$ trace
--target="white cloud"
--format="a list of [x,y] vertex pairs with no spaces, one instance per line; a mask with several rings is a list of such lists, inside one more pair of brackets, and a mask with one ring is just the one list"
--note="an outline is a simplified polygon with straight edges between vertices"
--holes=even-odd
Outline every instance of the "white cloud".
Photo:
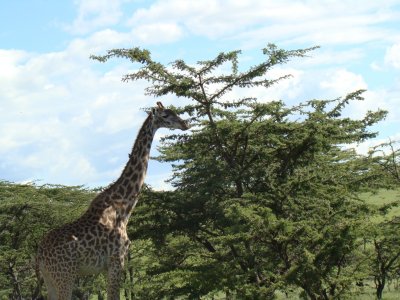
[[269,88],[266,92],[267,96],[268,97],[273,100],[286,100],[290,101],[295,99],[299,97],[302,92],[303,86],[302,87],[303,81],[304,72],[298,69],[290,68],[276,68],[270,71],[269,76],[273,79],[281,77],[286,75],[290,75],[290,77],[286,79],[282,80],[278,82],[274,85]]
[[29,55],[27,52],[20,50],[6,50],[0,49],[0,66],[1,64],[0,73],[0,78],[14,78],[18,73],[19,72],[18,65],[21,61],[23,61],[29,57]]
[[355,61],[359,61],[364,58],[365,58],[366,54],[365,49],[361,48],[348,48],[345,50],[337,50],[331,47],[323,45],[323,47],[308,53],[308,56],[294,61],[289,64],[302,68],[306,67],[308,68],[312,67],[320,69],[320,68],[333,65],[337,66],[346,65]]
[[126,33],[120,32],[110,29],[106,29],[99,31],[95,32],[87,37],[83,38],[77,38],[71,41],[68,46],[66,50],[70,56],[71,56],[75,59],[78,58],[82,58],[86,62],[91,54],[97,54],[103,52],[112,48],[119,47],[123,45],[131,44],[134,40],[134,37],[132,33]]
[[328,90],[337,96],[342,96],[360,89],[367,89],[367,84],[362,76],[363,75],[353,73],[345,69],[338,69],[331,71],[326,74],[325,79],[320,82],[320,88]]
[[[99,175],[101,175],[92,164],[87,157],[82,154],[72,151],[70,147],[62,148],[65,144],[69,144],[68,140],[64,144],[62,140],[58,143],[39,152],[30,153],[20,158],[19,157],[18,166],[26,170],[30,170],[35,178],[44,180],[48,183],[79,184],[90,184],[99,179]],[[66,171],[68,176],[65,176]],[[27,177],[26,180],[30,180]]]
[[91,113],[87,110],[85,111],[79,115],[76,116],[72,118],[72,123],[78,126],[85,127],[87,127],[93,124],[93,118]]
[[[233,98],[251,97],[255,97],[261,102],[265,102],[282,100],[288,103],[293,102],[298,102],[299,98],[303,94],[304,84],[304,72],[298,69],[292,68],[278,67],[271,70],[267,74],[269,79],[273,80],[283,76],[290,75],[290,77],[281,80],[277,82],[268,88],[264,87],[255,87],[248,89],[235,89],[233,92]],[[232,94],[227,97],[231,98]]]
[[138,107],[133,105],[125,106],[119,105],[118,107],[113,109],[112,114],[108,114],[104,120],[97,126],[97,132],[104,133],[113,134],[125,129],[130,128],[133,126],[139,127],[143,121],[141,117],[139,116],[143,115],[138,112]]
[[[351,114],[351,117],[360,119],[365,116],[368,111],[376,111],[380,109],[384,110],[388,110],[391,106],[390,99],[388,99],[386,91],[377,91],[369,90],[363,93],[364,101],[356,101],[351,104],[349,108],[349,114]],[[392,111],[392,113],[397,114],[399,113],[399,110],[396,111]]]
[[393,31],[379,26],[386,21],[397,21],[398,15],[390,8],[397,3],[391,0],[380,2],[372,2],[348,1],[341,3],[329,1],[318,1],[314,0],[304,1],[222,1],[214,0],[196,1],[174,0],[167,1],[163,0],[154,2],[149,8],[136,10],[127,24],[140,27],[161,23],[174,24],[182,30],[197,35],[205,36],[212,39],[229,38],[240,41],[241,48],[258,46],[266,40],[282,43],[333,44],[352,44],[393,39]]
[[118,0],[109,1],[107,0],[74,0],[74,3],[78,10],[78,14],[76,18],[71,25],[65,25],[65,29],[71,33],[76,34],[86,34],[95,30],[107,27],[113,25],[117,24],[120,20],[122,16],[121,6],[124,1]]
[[386,64],[393,67],[397,69],[400,69],[400,42],[389,47],[386,52],[384,60]]
[[172,23],[163,23],[155,22],[157,23],[145,24],[134,27],[132,32],[137,41],[141,44],[151,45],[152,44],[158,44],[169,43],[180,39],[183,35],[182,29],[176,24]]
[[[226,39],[240,42],[238,47],[243,49],[264,46],[265,40],[281,44],[296,43],[312,45],[352,44],[395,39],[396,35],[391,30],[381,26],[384,22],[397,20],[399,16],[390,8],[395,4],[393,0],[388,0],[377,3],[371,2],[360,5],[359,1],[348,1],[344,3],[311,0],[305,1],[238,1],[206,0],[202,1],[170,0],[155,1],[147,8],[136,9],[128,21],[124,20],[123,8],[126,13],[131,7],[123,6],[128,0],[109,1],[83,0],[74,2],[78,9],[78,16],[68,28],[71,33],[86,34],[96,32],[88,39],[77,39],[69,46],[77,49],[90,48],[90,53],[102,51],[120,45],[140,44],[145,46],[173,42],[191,34],[202,36],[212,39]],[[110,29],[110,26],[123,23],[132,29],[125,32],[119,32]]]
[[324,78],[321,78],[320,84],[321,94],[325,94],[327,98],[332,98],[343,97],[350,93],[360,89],[368,90],[361,95],[364,97],[364,101],[354,101],[348,106],[345,112],[348,115],[353,118],[363,118],[368,111],[375,111],[379,109],[390,110],[391,114],[390,118],[397,116],[400,117],[400,109],[396,107],[393,97],[385,90],[374,90],[368,89],[368,85],[362,75],[351,72],[343,68],[332,70],[324,74]]
[[168,170],[169,172],[155,174],[153,173],[152,175],[152,170],[156,168],[156,166],[154,166],[154,168],[150,165],[149,169],[149,173],[146,179],[146,183],[147,183],[153,188],[158,191],[168,191],[173,190],[173,188],[171,184],[167,182],[166,181],[171,177],[172,171],[173,170]]
[[[108,138],[114,139],[120,142],[122,138],[125,146],[120,150],[126,159],[138,128],[147,116],[140,108],[152,105],[153,99],[143,96],[144,82],[128,83],[121,82],[121,76],[128,72],[125,61],[120,65],[111,64],[112,71],[98,73],[93,66],[102,68],[100,63],[88,60],[89,53],[83,56],[90,47],[89,41],[94,39],[95,34],[78,45],[75,39],[64,51],[40,54],[34,54],[11,50],[1,50],[0,57],[3,69],[0,73],[2,84],[0,88],[1,100],[0,111],[1,115],[0,138],[0,178],[10,179],[15,178],[19,181],[33,178],[52,183],[102,185],[114,179],[109,169],[103,170],[105,163],[99,164],[98,161],[107,161],[110,154],[116,155]],[[108,162],[108,168],[116,168],[119,162]]]
[[377,62],[375,61],[374,61],[370,64],[370,68],[374,71],[375,71],[379,72],[384,70],[383,66]]
[[392,149],[388,146],[381,147],[377,148],[377,146],[388,143],[388,142],[392,141],[393,143],[394,149],[398,149],[400,138],[400,134],[395,134],[391,136],[386,136],[382,138],[379,138],[368,140],[364,142],[358,144],[356,143],[351,144],[346,148],[352,148],[356,149],[357,153],[364,155],[368,155],[369,151],[376,149],[375,150],[383,151],[379,153],[387,155],[391,153],[392,153]]

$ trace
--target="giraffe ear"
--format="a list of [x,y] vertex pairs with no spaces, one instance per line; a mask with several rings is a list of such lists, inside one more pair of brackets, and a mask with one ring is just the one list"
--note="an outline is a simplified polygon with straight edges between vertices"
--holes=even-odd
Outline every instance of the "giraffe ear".
[[154,117],[156,114],[156,108],[152,108],[151,111],[151,113]]

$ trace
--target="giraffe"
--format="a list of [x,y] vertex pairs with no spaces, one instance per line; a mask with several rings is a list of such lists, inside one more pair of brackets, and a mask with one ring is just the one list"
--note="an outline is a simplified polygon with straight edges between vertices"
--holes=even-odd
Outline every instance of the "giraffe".
[[138,200],[138,196],[146,175],[150,150],[156,130],[160,128],[187,130],[189,126],[171,110],[164,108],[161,102],[157,102],[157,107],[153,108],[144,122],[138,134],[128,161],[119,178],[93,199],[88,208],[79,219],[51,231],[45,236],[39,245],[36,260],[37,267],[41,273],[48,291],[48,298],[62,300],[71,299],[74,282],[77,277],[90,274],[105,273],[107,280],[107,299],[119,299],[120,281],[123,269],[124,261],[130,242],[126,231],[129,218]]

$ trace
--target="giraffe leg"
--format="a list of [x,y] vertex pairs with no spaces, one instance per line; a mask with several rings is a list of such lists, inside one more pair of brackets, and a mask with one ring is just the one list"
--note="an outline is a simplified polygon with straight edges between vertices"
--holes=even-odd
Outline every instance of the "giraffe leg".
[[70,276],[69,278],[64,278],[64,280],[61,284],[59,281],[57,288],[57,300],[70,300],[72,299],[72,295],[74,284],[74,277]]
[[123,272],[123,261],[116,257],[112,258],[108,268],[107,279],[107,300],[119,300],[120,298],[120,283]]
[[44,281],[46,286],[48,295],[47,299],[50,300],[68,300],[72,299],[72,293],[74,285],[74,280],[72,279],[64,279],[63,283],[57,282],[59,283],[53,283],[53,281],[48,277],[42,276],[44,277]]
[[46,270],[42,271],[44,281],[47,288],[48,294],[48,300],[68,300],[72,299],[72,293],[74,285],[76,274],[76,270],[75,266],[71,263],[71,268],[62,268],[58,271],[48,271]]
[[57,292],[53,284],[52,283],[51,279],[46,272],[42,272],[43,276],[43,278],[47,291],[48,296],[47,297],[48,300],[57,300]]
[[57,294],[57,300],[71,300],[72,298],[73,285],[70,286],[59,290]]

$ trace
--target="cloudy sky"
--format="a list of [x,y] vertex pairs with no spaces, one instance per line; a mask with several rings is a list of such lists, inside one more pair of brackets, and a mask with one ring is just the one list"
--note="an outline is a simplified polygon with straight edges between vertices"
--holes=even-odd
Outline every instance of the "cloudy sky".
[[[123,60],[116,60],[103,64],[89,59],[90,54],[104,54],[107,49],[139,46],[150,50],[155,60],[165,63],[181,58],[191,63],[212,58],[222,51],[243,49],[241,58],[244,65],[258,64],[262,58],[261,49],[268,43],[274,43],[279,47],[289,50],[320,45],[309,58],[293,61],[272,71],[272,75],[293,74],[292,78],[281,83],[268,90],[255,90],[249,91],[265,101],[282,99],[290,105],[312,99],[334,99],[360,88],[367,89],[364,101],[353,104],[346,113],[358,119],[368,110],[389,109],[389,117],[376,128],[380,133],[378,140],[400,139],[400,0],[353,0],[345,1],[323,0],[260,1],[256,0],[163,0],[155,1],[133,0],[68,0],[48,1],[44,0],[14,1],[0,0],[0,179],[16,182],[56,183],[70,185],[103,186],[116,179],[125,163],[138,130],[146,115],[141,109],[153,105],[157,100],[143,95],[144,82],[122,83],[121,76],[138,67]],[[155,162],[151,162],[146,182],[158,189],[168,188],[164,181],[169,175],[171,167]],[[170,96],[163,99],[164,104],[179,103],[180,99]],[[372,142],[360,146],[360,151],[366,150]],[[161,130],[158,137],[168,132]],[[157,154],[155,146],[152,153]]]

